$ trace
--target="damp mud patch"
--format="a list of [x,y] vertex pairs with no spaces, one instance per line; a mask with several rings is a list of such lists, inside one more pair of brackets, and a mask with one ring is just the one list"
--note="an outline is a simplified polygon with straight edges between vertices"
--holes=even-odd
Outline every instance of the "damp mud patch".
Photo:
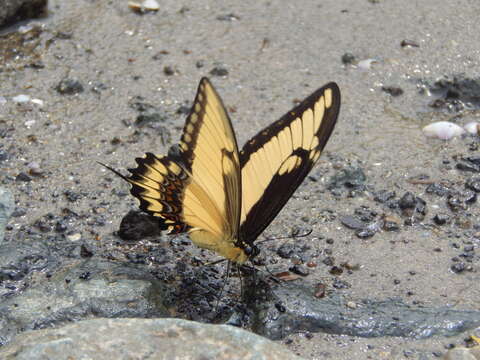
[[435,80],[419,80],[419,85],[422,93],[430,95],[434,98],[428,105],[429,107],[440,110],[447,111],[453,113],[458,113],[467,110],[476,110],[480,109],[480,78],[469,78],[462,74],[454,75],[444,76]]

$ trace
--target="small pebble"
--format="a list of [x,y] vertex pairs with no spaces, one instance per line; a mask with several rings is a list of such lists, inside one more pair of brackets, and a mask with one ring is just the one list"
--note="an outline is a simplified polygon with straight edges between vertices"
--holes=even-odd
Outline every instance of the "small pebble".
[[28,128],[32,127],[36,122],[36,120],[32,119],[30,120],[25,121],[24,125]]
[[66,237],[67,240],[75,242],[73,241],[79,241],[81,238],[81,233],[75,233],[71,234],[68,234]]
[[480,178],[472,178],[468,180],[465,185],[468,189],[472,190],[478,193],[480,192]]
[[63,95],[71,95],[80,93],[84,91],[84,88],[80,81],[76,79],[75,79],[66,78],[61,80],[55,88],[57,92]]
[[448,215],[444,214],[436,214],[433,219],[434,223],[438,225],[443,225],[447,223],[450,219],[450,218]]
[[387,93],[394,97],[396,97],[401,95],[405,92],[399,87],[389,86],[386,86],[382,87],[382,90]]
[[351,64],[353,64],[355,61],[355,57],[352,53],[348,53],[348,52],[344,54],[343,54],[341,58],[342,63],[346,65]]
[[17,181],[28,182],[32,180],[32,178],[25,173],[22,172],[18,174],[15,179]]
[[30,162],[27,166],[29,169],[29,174],[35,176],[39,176],[43,174],[43,171],[40,166],[37,162]]
[[358,218],[354,216],[348,215],[340,218],[340,222],[346,227],[350,229],[358,230],[360,229],[364,229],[366,225]]
[[31,103],[38,105],[39,107],[43,107],[44,103],[44,101],[40,99],[35,98],[31,100]]
[[301,265],[294,265],[294,266],[289,269],[289,270],[295,274],[303,276],[305,276],[309,275],[309,270],[305,267]]
[[351,309],[355,309],[357,308],[357,304],[356,303],[352,301],[348,301],[346,305],[347,307]]
[[223,77],[228,75],[229,74],[228,70],[224,67],[220,66],[215,66],[210,72],[211,75],[214,76],[218,76]]
[[405,39],[401,41],[401,47],[419,47],[419,44],[416,42],[412,40]]
[[461,262],[457,262],[459,263],[456,263],[451,266],[451,270],[456,273],[460,273],[464,271],[465,271],[466,267],[465,263]]
[[322,298],[324,297],[326,292],[326,288],[325,284],[321,283],[318,283],[315,288],[315,292],[314,296],[317,298]]

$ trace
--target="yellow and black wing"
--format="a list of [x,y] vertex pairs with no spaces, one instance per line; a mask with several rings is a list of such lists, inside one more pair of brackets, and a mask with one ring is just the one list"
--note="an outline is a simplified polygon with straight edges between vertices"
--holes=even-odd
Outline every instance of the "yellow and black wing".
[[247,142],[240,153],[240,158],[242,182],[242,207],[240,231],[240,239],[247,244],[252,245],[254,241],[272,221],[307,175],[317,161],[334,128],[339,113],[340,103],[340,92],[338,86],[334,83],[330,83],[316,91],[297,106],[278,120],[260,132]]
[[245,260],[243,251],[236,246],[241,212],[241,180],[238,149],[231,123],[222,101],[208,79],[203,78],[200,82],[193,106],[184,126],[182,137],[178,145],[173,147],[167,156],[162,157],[147,153],[145,157],[136,159],[139,167],[129,170],[132,175],[125,179],[132,184],[131,193],[140,200],[140,209],[161,219],[172,233],[187,231],[193,242],[200,247],[212,250],[231,260],[241,262]]

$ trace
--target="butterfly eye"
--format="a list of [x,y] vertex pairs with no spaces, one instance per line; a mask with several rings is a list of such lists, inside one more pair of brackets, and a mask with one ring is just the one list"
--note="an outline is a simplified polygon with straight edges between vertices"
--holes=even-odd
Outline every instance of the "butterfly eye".
[[245,254],[250,258],[256,257],[259,254],[260,250],[254,245],[250,247],[250,246],[245,247],[244,250]]

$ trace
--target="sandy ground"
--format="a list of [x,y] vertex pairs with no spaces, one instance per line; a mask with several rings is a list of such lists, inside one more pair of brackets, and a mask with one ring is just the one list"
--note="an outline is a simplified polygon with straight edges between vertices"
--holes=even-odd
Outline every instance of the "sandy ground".
[[[425,223],[430,223],[436,209],[447,211],[444,199],[425,194],[425,186],[407,182],[410,177],[425,174],[435,181],[447,179],[461,186],[467,177],[455,169],[452,156],[468,153],[468,138],[445,142],[425,138],[420,129],[430,121],[451,119],[454,115],[434,111],[426,105],[433,99],[418,92],[417,79],[433,80],[444,75],[465,74],[470,77],[478,76],[480,53],[477,42],[480,5],[474,1],[439,2],[432,0],[402,2],[365,0],[276,2],[264,1],[200,1],[192,2],[162,1],[158,13],[141,15],[133,13],[123,1],[51,1],[51,10],[42,39],[53,39],[42,44],[39,52],[44,69],[11,67],[0,74],[1,96],[8,98],[22,93],[45,101],[42,109],[33,104],[27,112],[9,102],[0,106],[2,121],[16,129],[3,145],[13,156],[3,164],[5,185],[14,192],[19,206],[27,209],[28,215],[11,221],[14,229],[50,212],[57,213],[67,204],[62,196],[52,202],[52,194],[69,190],[88,194],[69,206],[80,212],[114,202],[108,209],[108,223],[98,231],[100,237],[117,229],[122,216],[136,204],[130,197],[114,197],[106,172],[95,163],[101,161],[120,169],[134,166],[133,159],[147,151],[162,153],[179,138],[184,117],[175,111],[187,101],[192,101],[199,78],[209,75],[229,109],[240,144],[291,108],[294,100],[303,98],[328,81],[338,82],[342,93],[342,107],[339,122],[327,147],[327,155],[312,172],[320,181],[306,181],[266,232],[278,235],[305,221],[314,229],[308,245],[320,250],[331,248],[337,263],[358,264],[361,268],[344,278],[351,286],[342,293],[353,301],[366,298],[382,299],[395,297],[429,306],[452,305],[459,309],[478,309],[479,289],[478,256],[472,272],[457,274],[450,271],[451,258],[461,252],[451,244],[471,240],[475,229],[462,230],[452,224],[439,230],[431,226],[416,226],[392,233],[384,232],[362,241],[337,221],[324,221],[320,215],[324,209],[331,209],[339,216],[352,213],[355,207],[374,204],[369,195],[337,200],[324,189],[329,176],[334,173],[330,163],[359,163],[367,175],[367,182],[376,190],[395,190],[398,197],[409,190],[426,200],[429,210]],[[300,335],[291,337],[289,347],[306,358],[341,358],[372,359],[433,358],[451,343],[461,344],[464,337],[417,340],[392,338],[363,339],[314,333],[313,339]],[[171,137],[162,142],[158,132],[136,138],[131,124],[138,113],[128,105],[138,95],[158,107],[168,118],[164,125]],[[61,95],[53,88],[65,77],[77,78],[86,90],[78,95]],[[26,183],[8,181],[22,172],[28,172],[28,164],[34,161],[39,164],[45,176]],[[377,59],[368,71],[342,64],[341,57],[348,51],[359,60]],[[318,267],[306,282],[332,278],[327,267]],[[405,91],[403,95],[394,98],[381,90],[381,86],[399,86]],[[212,77],[209,73],[218,63],[229,71],[226,77]],[[478,223],[479,209],[473,204],[468,215],[472,224]],[[478,118],[477,112],[469,112],[457,120],[461,124]],[[400,47],[403,39],[413,39],[420,47]],[[127,186],[120,180],[114,180],[113,186],[126,192]],[[321,237],[334,239],[333,245],[327,245]],[[166,75],[165,66],[174,69],[174,75]],[[105,87],[98,92],[91,91],[100,83]],[[77,231],[89,233],[86,226]]]

